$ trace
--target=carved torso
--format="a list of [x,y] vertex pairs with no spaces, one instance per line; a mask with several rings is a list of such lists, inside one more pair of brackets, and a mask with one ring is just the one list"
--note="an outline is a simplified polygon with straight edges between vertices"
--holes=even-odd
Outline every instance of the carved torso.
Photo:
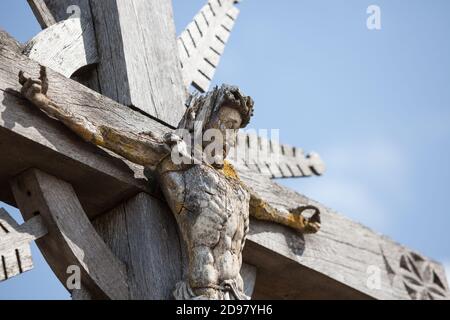
[[242,262],[242,253],[249,228],[249,206],[250,196],[230,167],[224,170],[218,170],[206,164],[183,166],[175,166],[169,157],[160,164],[157,169],[161,187],[168,203],[175,216],[187,246],[189,261],[189,280],[184,283],[185,287],[178,290],[183,292],[179,298],[192,298],[196,297],[214,299],[238,298],[243,293],[243,284],[240,274]]

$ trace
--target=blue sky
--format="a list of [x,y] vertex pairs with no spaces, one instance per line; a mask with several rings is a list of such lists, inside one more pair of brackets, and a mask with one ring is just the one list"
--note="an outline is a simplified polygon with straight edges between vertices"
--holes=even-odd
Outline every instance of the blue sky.
[[[446,167],[450,160],[450,19],[450,0],[401,0],[244,0],[240,6],[242,11],[216,76],[215,83],[237,84],[256,101],[254,128],[280,129],[282,142],[302,147],[307,151],[318,151],[327,164],[328,172],[322,177],[287,181],[283,183],[386,235],[430,257],[450,265],[450,218],[448,206],[450,170]],[[0,285],[0,299],[69,298],[34,246],[35,270]],[[40,30],[25,1],[0,1],[0,26],[24,43]],[[205,0],[173,0],[178,31],[182,30],[203,4]],[[366,8],[373,3],[381,8],[382,27],[381,31],[369,31],[366,26]]]

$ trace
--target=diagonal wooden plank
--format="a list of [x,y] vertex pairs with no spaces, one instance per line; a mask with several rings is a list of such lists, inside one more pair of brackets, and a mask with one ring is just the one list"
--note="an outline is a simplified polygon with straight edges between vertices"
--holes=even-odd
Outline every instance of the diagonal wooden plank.
[[[60,22],[67,19],[72,18],[80,18],[89,22],[92,18],[90,7],[90,0],[38,0],[36,1],[45,3],[46,9],[42,10],[38,12],[34,12],[37,19],[39,19],[39,15],[46,14],[45,12],[48,10],[48,15],[52,16],[56,22]],[[50,25],[45,26],[49,27]]]
[[56,21],[52,13],[47,6],[47,5],[44,0],[27,0],[42,29],[48,28],[49,27],[56,23]]
[[75,266],[81,271],[80,279],[84,286],[98,299],[128,299],[129,295],[125,265],[117,259],[97,233],[85,213],[73,189],[70,184],[37,170],[31,169],[16,178],[10,183],[21,212],[25,219],[30,219],[34,216],[41,216],[49,230],[48,236],[36,241],[47,261],[63,285],[67,286],[68,268]]
[[204,92],[208,91],[211,81],[219,64],[224,49],[239,13],[239,9],[234,5],[240,1],[232,0],[209,0],[178,38],[178,47],[182,68],[184,83],[187,89],[192,83],[199,91]]

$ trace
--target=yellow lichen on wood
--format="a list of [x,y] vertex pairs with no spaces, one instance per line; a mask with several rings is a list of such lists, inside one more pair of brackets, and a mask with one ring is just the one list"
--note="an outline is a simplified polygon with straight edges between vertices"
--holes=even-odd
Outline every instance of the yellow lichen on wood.
[[239,176],[236,170],[228,161],[224,161],[224,166],[222,170],[221,168],[221,172],[228,178],[230,178],[236,180],[240,180]]

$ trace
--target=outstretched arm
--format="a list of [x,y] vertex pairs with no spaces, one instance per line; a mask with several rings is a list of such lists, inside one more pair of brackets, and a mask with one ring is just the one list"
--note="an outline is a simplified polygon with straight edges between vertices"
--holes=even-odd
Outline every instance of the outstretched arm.
[[319,209],[313,206],[302,206],[287,212],[278,209],[272,206],[268,203],[260,198],[257,194],[251,191],[250,210],[251,216],[259,220],[271,222],[283,225],[291,228],[304,234],[313,234],[318,232],[321,226],[320,213]]
[[148,166],[152,166],[158,163],[162,157],[170,152],[170,149],[164,138],[160,138],[148,133],[135,134],[135,133],[121,131],[104,125],[97,125],[83,116],[77,115],[57,105],[47,97],[48,83],[45,67],[41,67],[41,74],[38,80],[29,78],[21,71],[19,74],[19,81],[22,86],[21,92],[25,98],[49,116],[60,121],[70,129],[86,141],[108,149],[121,156],[137,164]]

